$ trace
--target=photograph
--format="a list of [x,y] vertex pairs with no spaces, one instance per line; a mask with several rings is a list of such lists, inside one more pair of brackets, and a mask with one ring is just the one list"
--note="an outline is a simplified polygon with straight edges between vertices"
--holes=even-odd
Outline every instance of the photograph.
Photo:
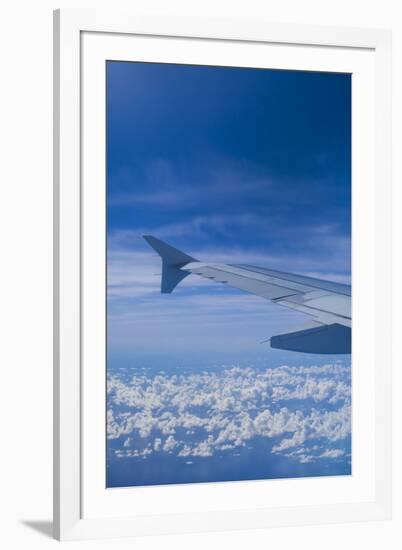
[[152,2],[30,2],[24,0],[4,5],[2,33],[3,67],[1,128],[4,132],[2,284],[4,391],[1,538],[5,550],[43,550],[74,540],[74,550],[215,550],[274,549],[287,550],[402,550],[402,449],[402,371],[396,359],[402,326],[402,184],[402,101],[393,101],[402,91],[402,1],[368,5],[365,1],[309,2],[158,1]]
[[343,476],[352,475],[351,212],[351,155],[352,77],[350,73],[106,60],[106,371],[106,488],[180,484]]

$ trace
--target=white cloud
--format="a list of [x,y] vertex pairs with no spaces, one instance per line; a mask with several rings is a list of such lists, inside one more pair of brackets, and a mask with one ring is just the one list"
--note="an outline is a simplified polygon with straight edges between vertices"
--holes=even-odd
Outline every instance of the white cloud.
[[[292,457],[301,462],[310,462],[319,458],[334,459],[343,456],[343,450],[329,448],[328,444],[344,440],[350,436],[350,400],[351,396],[350,377],[350,365],[333,364],[321,366],[295,367],[285,366],[264,370],[234,367],[215,372],[205,372],[201,374],[141,376],[134,376],[128,384],[114,375],[108,379],[108,439],[124,438],[123,446],[132,448],[152,439],[151,451],[173,453],[180,457],[198,456],[204,457],[242,447],[254,438],[264,438],[272,443],[272,452]],[[124,406],[124,412],[118,412],[120,406]],[[308,441],[311,447],[304,447]],[[298,405],[290,407],[286,403]]]
[[174,450],[178,443],[172,435],[169,435],[164,444],[163,449],[164,451],[169,453],[170,452]]
[[338,459],[346,455],[345,451],[342,449],[326,449],[319,454],[316,453],[321,449],[317,444],[312,447],[304,447],[302,446],[287,453],[285,453],[285,456],[293,458],[302,463],[308,463],[315,462],[321,459]]
[[153,446],[153,450],[157,452],[161,450],[162,444],[162,440],[160,438],[156,438],[154,441]]
[[143,459],[145,458],[153,452],[151,448],[148,445],[146,448],[142,449],[134,449],[130,450],[124,449],[119,449],[115,451],[115,456],[117,456],[117,458],[139,458]]
[[343,456],[344,456],[345,453],[344,450],[340,449],[326,449],[320,456],[319,454],[319,458],[339,458]]

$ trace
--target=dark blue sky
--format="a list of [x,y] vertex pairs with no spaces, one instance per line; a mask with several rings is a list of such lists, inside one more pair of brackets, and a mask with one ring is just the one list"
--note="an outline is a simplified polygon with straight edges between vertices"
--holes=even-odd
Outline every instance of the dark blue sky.
[[[350,235],[350,156],[351,142],[350,119],[350,76],[342,74],[117,62],[109,62],[107,67],[108,163],[109,230],[158,226],[201,216],[224,214],[233,217],[251,213],[266,221],[266,228],[272,233],[272,225],[299,227],[303,230],[314,225],[333,225],[337,234]],[[235,233],[236,239],[252,246],[255,236],[250,226],[250,232],[244,229]],[[133,208],[133,203],[145,202],[147,194],[151,208]],[[288,234],[285,241],[274,240],[279,247],[291,246]],[[164,199],[170,194],[169,209]]]
[[[351,183],[351,76],[344,74],[122,62],[107,62],[107,173],[108,257],[110,314],[119,336],[126,330],[132,342],[134,327],[139,341],[144,342],[144,319],[153,309],[177,307],[181,297],[211,297],[205,320],[210,326],[217,297],[229,292],[235,303],[239,294],[187,278],[167,301],[162,302],[158,290],[159,261],[138,235],[153,234],[199,259],[256,264],[346,282],[350,281]],[[194,323],[195,338],[205,302],[190,308],[198,312]],[[118,323],[132,315],[134,325],[124,329]],[[264,314],[269,318],[270,306],[261,299]],[[233,312],[228,298],[227,305],[232,327]],[[165,318],[179,322],[172,311]],[[186,330],[191,326],[190,320],[185,318]]]

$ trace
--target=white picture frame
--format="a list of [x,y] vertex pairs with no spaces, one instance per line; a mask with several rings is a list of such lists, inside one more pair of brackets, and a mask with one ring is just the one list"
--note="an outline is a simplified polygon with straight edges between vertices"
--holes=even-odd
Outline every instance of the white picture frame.
[[[265,22],[143,16],[95,11],[59,10],[54,13],[54,238],[55,242],[54,379],[54,536],[60,540],[235,529],[385,519],[391,515],[391,163],[391,120],[390,77],[391,37],[389,31],[275,24]],[[354,350],[357,366],[353,375],[353,445],[357,460],[351,479],[274,480],[267,495],[266,482],[206,484],[106,491],[103,478],[104,458],[104,343],[99,344],[99,334],[104,333],[104,312],[99,299],[105,291],[104,265],[104,163],[105,159],[102,74],[105,59],[156,60],[206,64],[213,58],[222,65],[235,56],[240,66],[264,66],[265,47],[270,49],[269,67],[355,72],[353,134],[353,212],[354,320]]]

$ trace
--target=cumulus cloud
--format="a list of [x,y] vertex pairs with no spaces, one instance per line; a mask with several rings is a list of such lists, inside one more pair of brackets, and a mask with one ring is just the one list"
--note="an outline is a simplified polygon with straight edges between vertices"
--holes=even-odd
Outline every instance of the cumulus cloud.
[[319,445],[315,445],[311,447],[303,447],[303,446],[284,454],[290,458],[295,458],[301,463],[308,463],[315,462],[321,459],[340,459],[346,455],[345,450],[336,448],[322,450]]
[[212,372],[196,374],[176,375],[134,376],[128,381],[112,375],[108,380],[108,406],[107,423],[109,439],[121,441],[121,450],[116,456],[146,456],[152,452],[173,454],[179,457],[208,457],[220,452],[230,452],[243,447],[257,438],[264,440],[270,445],[270,452],[289,457],[302,463],[323,459],[338,459],[344,455],[343,449],[334,449],[332,445],[349,437],[351,428],[351,406],[350,365],[333,364],[329,365],[303,367],[285,366],[263,370],[252,367],[244,368],[234,367]]
[[163,450],[168,453],[172,452],[174,450],[178,443],[172,435],[169,435],[166,439],[164,444],[163,446]]
[[340,449],[327,449],[321,454],[320,454],[318,458],[337,458],[341,457],[345,454],[344,450]]

